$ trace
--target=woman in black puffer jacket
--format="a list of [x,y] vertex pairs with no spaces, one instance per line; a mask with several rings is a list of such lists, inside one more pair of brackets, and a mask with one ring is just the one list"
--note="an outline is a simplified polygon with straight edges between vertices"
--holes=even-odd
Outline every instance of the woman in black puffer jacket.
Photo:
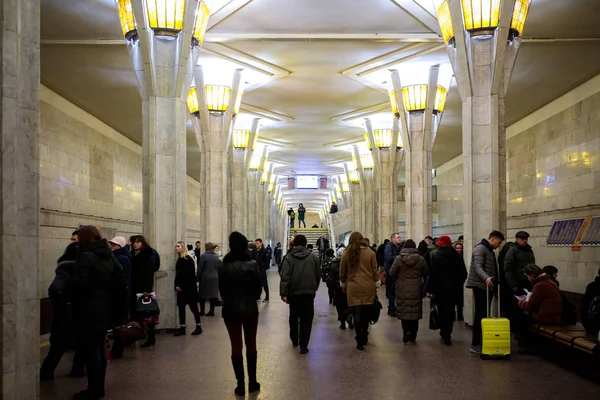
[[245,396],[245,381],[242,348],[242,328],[246,345],[247,366],[249,382],[248,388],[250,393],[260,390],[260,385],[256,379],[257,356],[256,339],[259,313],[256,299],[260,297],[262,289],[262,284],[259,267],[248,252],[248,239],[239,232],[233,232],[229,237],[230,252],[224,257],[219,279],[219,288],[222,299],[222,315],[229,334],[232,350],[231,359],[237,382],[235,394],[241,396]]
[[[133,248],[132,253],[133,257],[131,269],[131,309],[134,314],[138,300],[136,294],[153,293],[154,274],[158,268],[155,256],[152,249],[143,236],[137,236],[133,244]],[[143,318],[142,323],[147,327],[147,336],[146,341],[139,347],[147,347],[155,345],[155,327],[158,323],[158,316],[154,316],[149,318]]]

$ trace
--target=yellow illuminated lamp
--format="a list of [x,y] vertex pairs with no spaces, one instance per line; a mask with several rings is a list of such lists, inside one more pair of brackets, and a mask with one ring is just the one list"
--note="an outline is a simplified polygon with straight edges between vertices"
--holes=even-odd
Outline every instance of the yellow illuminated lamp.
[[146,0],[146,7],[149,24],[156,36],[177,36],[182,29],[185,11],[185,7],[187,0]]
[[235,115],[239,114],[240,109],[243,95],[243,90],[241,86],[241,84],[237,91],[236,99],[234,107],[234,113]]
[[401,150],[403,149],[403,145],[402,136],[400,133],[398,136],[397,147],[397,151]]
[[214,113],[223,113],[228,110],[230,98],[231,90],[229,87],[225,86],[211,85],[206,85],[206,99],[209,112]]
[[384,130],[375,130],[374,133],[375,144],[377,148],[382,149],[386,149],[391,147],[392,141],[392,130],[390,129],[386,129]]
[[349,177],[350,181],[354,184],[358,184],[360,183],[360,179],[359,174],[357,170],[351,170],[353,171],[349,171]]
[[358,170],[358,165],[357,160],[355,155],[353,155],[352,158],[352,169],[354,170]]
[[192,36],[192,46],[202,46],[210,14],[209,8],[204,1],[200,0],[197,7],[194,28]]
[[398,109],[396,96],[394,90],[389,90],[389,99],[391,104],[392,112],[393,114],[397,116],[399,115],[399,111]]
[[274,187],[274,183],[272,182],[270,182],[268,186],[268,193],[272,193]]
[[258,171],[260,168],[261,155],[254,153],[251,159],[251,161],[249,166],[249,170],[252,171]]
[[531,2],[531,0],[516,0],[511,22],[511,27],[509,33],[509,39],[512,40],[517,37],[520,36],[523,31],[524,25],[527,17]]
[[437,10],[437,14],[440,27],[443,35],[444,43],[454,46],[455,42],[455,38],[448,1],[443,1],[445,2],[441,3]]
[[124,37],[128,40],[137,40],[138,37],[137,32],[137,28],[131,2],[133,0],[117,0],[117,5],[120,21],[122,28]]
[[[413,85],[402,88],[402,90],[405,108],[407,112],[421,112],[425,110],[427,106],[427,95],[428,85]],[[435,103],[433,109],[434,113],[443,112],[448,90],[441,86],[437,86],[436,92]]]
[[197,97],[196,88],[195,87],[191,87],[188,93],[187,99],[187,103],[188,109],[190,114],[197,114],[199,113],[199,109]]
[[365,170],[370,170],[374,169],[374,160],[372,155],[370,154],[362,154],[361,156],[360,154],[361,165],[364,171]]
[[268,174],[268,169],[266,166],[266,161],[261,175],[260,181],[261,185],[263,185],[267,182]]
[[243,150],[248,148],[250,136],[250,131],[246,130],[233,130],[232,133],[232,144],[234,148],[235,149],[239,149]]
[[462,0],[463,15],[465,27],[466,30],[470,32],[472,36],[483,34],[488,34],[498,27],[501,3],[501,0]]
[[342,191],[347,193],[347,192],[351,191],[350,190],[348,182],[342,182],[341,187],[342,187]]
[[364,136],[365,141],[367,146],[367,148],[369,151],[372,150],[369,138],[368,133],[365,133]]

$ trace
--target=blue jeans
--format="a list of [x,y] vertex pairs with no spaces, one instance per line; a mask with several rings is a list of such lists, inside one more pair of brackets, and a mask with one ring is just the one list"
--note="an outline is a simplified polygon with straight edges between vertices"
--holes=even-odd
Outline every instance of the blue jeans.
[[394,280],[388,276],[385,286],[386,288],[386,295],[388,298],[388,313],[392,312],[395,313],[396,311],[396,307],[395,303],[396,297],[396,284],[395,280]]

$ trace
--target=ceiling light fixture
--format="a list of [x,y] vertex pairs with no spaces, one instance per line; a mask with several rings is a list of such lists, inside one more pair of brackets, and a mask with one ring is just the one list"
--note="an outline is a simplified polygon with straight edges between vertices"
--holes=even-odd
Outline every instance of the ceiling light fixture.
[[199,114],[199,110],[198,101],[196,93],[196,89],[195,87],[191,87],[188,93],[187,100],[187,104],[189,113],[193,115],[195,115]]
[[366,143],[367,148],[370,152],[372,150],[369,138],[368,133],[365,133],[364,135],[364,139]]
[[255,152],[252,156],[251,161],[249,166],[249,170],[252,171],[257,171],[260,169],[261,155],[256,153]]
[[169,37],[176,37],[182,29],[184,16],[185,12],[186,0],[146,0],[146,4],[147,16],[150,27],[156,36]]
[[378,129],[373,132],[376,147],[379,149],[388,149],[391,147],[392,137],[392,129]]
[[348,172],[349,178],[351,183],[355,184],[359,184],[360,182],[360,178],[357,170],[352,170]]
[[207,103],[208,111],[212,113],[217,113],[221,114],[226,112],[228,110],[231,92],[231,88],[226,86],[214,85],[206,85],[206,99]]
[[372,154],[361,154],[360,157],[361,165],[364,171],[365,170],[373,170],[374,168],[374,160]]
[[202,1],[198,1],[198,6],[197,6],[195,22],[192,37],[192,46],[201,46],[203,43],[210,13],[210,9],[205,2],[201,0]]
[[138,39],[137,26],[132,6],[131,0],[116,0],[118,12],[122,28],[123,34],[126,40],[130,40],[134,41]]
[[251,132],[247,130],[234,129],[232,132],[232,144],[235,149],[239,150],[243,150],[247,149],[249,145],[249,141]]
[[[417,112],[423,112],[427,107],[427,97],[428,85],[410,85],[402,88],[402,92],[405,109],[408,113]],[[437,86],[435,101],[433,112],[437,114],[443,112],[447,94],[447,89],[441,86]]]

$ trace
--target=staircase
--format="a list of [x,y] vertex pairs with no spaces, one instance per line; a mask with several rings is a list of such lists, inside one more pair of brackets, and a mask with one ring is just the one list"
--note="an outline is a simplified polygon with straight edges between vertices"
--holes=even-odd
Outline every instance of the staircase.
[[307,239],[308,244],[313,244],[313,252],[318,255],[318,249],[316,245],[317,240],[321,237],[324,233],[329,235],[328,228],[294,228],[289,230],[288,235],[289,240],[292,241],[295,231],[299,235],[304,235]]

